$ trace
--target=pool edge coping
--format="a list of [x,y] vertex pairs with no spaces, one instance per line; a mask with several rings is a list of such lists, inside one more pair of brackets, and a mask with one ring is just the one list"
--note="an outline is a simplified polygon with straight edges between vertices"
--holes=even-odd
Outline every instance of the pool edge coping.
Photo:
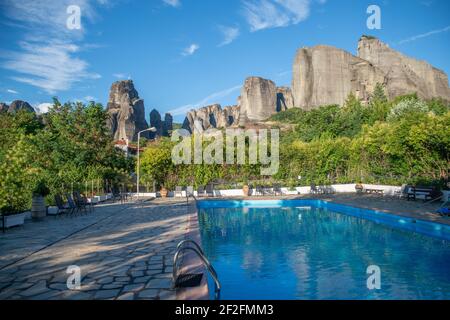
[[[186,273],[196,273],[201,272],[203,276],[199,286],[195,287],[179,288],[176,291],[177,300],[210,300],[209,291],[209,287],[207,279],[207,271],[199,257],[189,250],[188,252],[182,253],[182,263],[180,269],[181,272]],[[201,240],[199,223],[198,218],[198,209],[196,205],[195,211],[187,214],[187,224],[185,236],[185,240],[192,240],[199,244],[199,245],[203,250]]]

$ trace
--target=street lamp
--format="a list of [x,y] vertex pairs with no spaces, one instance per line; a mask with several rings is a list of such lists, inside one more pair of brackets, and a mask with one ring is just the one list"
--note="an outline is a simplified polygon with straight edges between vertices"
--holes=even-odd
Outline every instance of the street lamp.
[[158,130],[154,127],[152,127],[138,132],[138,139],[137,158],[137,199],[139,203],[140,187],[139,189],[140,173],[140,137],[141,133],[146,132],[155,132]]

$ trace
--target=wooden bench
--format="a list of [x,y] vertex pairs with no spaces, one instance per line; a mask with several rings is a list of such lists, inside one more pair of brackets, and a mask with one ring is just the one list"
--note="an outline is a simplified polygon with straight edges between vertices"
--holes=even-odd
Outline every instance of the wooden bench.
[[440,196],[441,194],[436,187],[432,187],[415,186],[411,187],[410,187],[407,193],[407,200],[416,200],[417,196],[423,196],[423,200],[425,201],[434,199]]

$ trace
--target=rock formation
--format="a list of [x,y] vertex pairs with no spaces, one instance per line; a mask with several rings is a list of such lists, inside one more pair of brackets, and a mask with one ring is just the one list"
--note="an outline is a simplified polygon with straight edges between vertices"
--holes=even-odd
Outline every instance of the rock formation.
[[[140,99],[137,91],[136,91],[132,80],[127,80],[125,81],[119,81],[112,84],[110,92],[109,99],[107,106],[107,111],[110,115],[110,119],[108,124],[113,134],[114,140],[127,140],[132,141],[137,140],[137,136],[139,131],[147,129],[148,125],[145,119],[144,101]],[[148,131],[140,135],[148,138],[149,136]]]
[[162,132],[163,136],[165,136],[169,137],[170,135],[173,130],[173,118],[171,114],[169,113],[165,113],[165,117],[164,118]]
[[240,102],[240,111],[242,116],[251,121],[261,121],[265,120],[277,112],[277,92],[275,83],[273,81],[257,77],[250,77],[245,80],[244,86],[241,91]]
[[20,110],[24,110],[30,112],[35,112],[34,108],[27,102],[20,100],[14,100],[8,107],[8,105],[4,103],[0,103],[0,112],[7,112],[12,113],[16,112]]
[[375,38],[371,38],[362,36],[358,44],[358,56],[363,59],[368,61],[378,68],[382,70],[386,77],[386,90],[389,97],[393,97],[410,93],[417,92],[418,96],[424,99],[430,99],[436,97],[440,97],[450,101],[450,92],[447,75],[442,71],[433,67],[429,63],[410,58],[392,49],[386,44]]
[[5,103],[1,103],[0,101],[0,112],[7,112],[9,108],[9,106]]
[[[237,105],[223,108],[218,103],[188,112],[182,127],[192,132],[195,130],[202,131],[212,128],[224,128],[232,126],[243,126],[266,120],[275,113],[296,107],[308,110],[324,105],[334,104],[343,105],[351,92],[364,103],[368,101],[378,82],[384,86],[387,94],[390,99],[400,95],[417,92],[420,97],[427,99],[440,97],[450,101],[450,92],[447,75],[442,71],[435,68],[425,62],[406,57],[375,38],[364,36],[359,40],[357,57],[341,49],[329,46],[321,45],[310,48],[303,48],[298,50],[294,60],[293,71],[292,88],[286,87],[276,87],[275,83],[269,80],[258,77],[250,77],[245,80]],[[163,133],[171,131],[163,128]]]
[[298,50],[294,62],[293,69],[292,90],[295,106],[308,110],[321,105],[337,104],[342,105],[350,93],[354,93],[356,97],[363,101],[367,101],[375,87],[376,83],[385,84],[385,73],[380,70],[367,61],[357,57],[343,50],[328,46],[320,45],[310,48],[303,48]]
[[292,92],[290,88],[288,87],[278,87],[277,90],[277,112],[283,111],[294,107],[294,102]]
[[235,106],[231,106],[223,108],[218,104],[214,104],[194,110],[191,110],[187,115],[183,123],[183,128],[191,132],[197,131],[202,132],[211,128],[224,128],[237,125],[239,121],[239,107]]
[[332,47],[322,45],[311,48],[303,48],[298,50],[294,61],[293,69],[292,90],[295,106],[306,109],[310,109],[321,105],[334,104],[342,105],[351,91],[362,101],[366,103],[377,82],[383,84],[390,99],[397,96],[416,92],[421,98],[428,99],[439,97],[450,101],[450,92],[447,75],[442,71],[435,68],[426,62],[410,58],[392,49],[387,45],[375,38],[363,36],[360,40],[358,46],[358,57],[354,56],[346,51]]
[[153,140],[153,138],[162,136],[163,132],[163,122],[162,122],[160,113],[155,109],[153,109],[150,113],[150,127],[154,127],[156,130],[156,132],[151,132],[150,136]]
[[170,133],[173,129],[173,118],[170,113],[166,113],[164,119],[165,120],[162,120],[161,115],[156,109],[153,109],[150,114],[150,127],[154,127],[156,130],[156,132],[151,132],[150,134],[150,138],[152,139],[163,136],[168,137],[170,136]]

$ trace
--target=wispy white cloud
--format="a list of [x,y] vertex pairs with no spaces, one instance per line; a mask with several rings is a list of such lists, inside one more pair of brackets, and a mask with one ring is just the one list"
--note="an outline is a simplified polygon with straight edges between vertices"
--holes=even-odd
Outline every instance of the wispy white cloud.
[[406,39],[404,39],[398,42],[399,45],[402,44],[414,41],[431,36],[432,35],[438,34],[449,31],[450,30],[450,26],[447,26],[447,27],[440,29],[431,31],[421,34],[410,37]]
[[231,27],[223,26],[219,26],[219,29],[220,31],[223,35],[223,41],[219,44],[219,48],[220,47],[227,45],[231,43],[239,36],[240,32],[238,27]]
[[14,94],[18,94],[18,92],[16,90],[10,89],[5,90],[9,93]]
[[40,103],[33,105],[33,106],[35,110],[38,114],[42,114],[47,113],[52,106],[53,106],[53,103]]
[[183,50],[181,54],[184,56],[189,56],[194,54],[200,47],[198,44],[193,43],[188,47]]
[[95,73],[88,72],[88,62],[75,57],[74,54],[79,51],[78,45],[62,42],[50,41],[46,43],[33,42],[20,42],[21,52],[11,52],[4,55],[6,61],[2,64],[3,68],[11,70],[21,74],[10,78],[16,81],[29,84],[42,89],[51,94],[64,90],[70,89],[73,83],[82,81],[86,79],[99,79],[101,76]]
[[301,22],[308,18],[310,12],[311,0],[243,0],[243,13],[246,20],[249,25],[252,32],[270,28],[284,27]]
[[127,75],[123,73],[114,73],[113,76],[114,77],[118,79],[131,79],[131,76],[129,75]]
[[164,3],[170,6],[175,7],[180,7],[181,5],[181,1],[179,0],[163,0]]
[[240,90],[242,86],[241,85],[237,85],[224,90],[223,90],[213,93],[202,99],[198,102],[185,105],[175,108],[168,112],[175,116],[179,115],[183,115],[190,111],[190,110],[208,105],[208,104],[217,103],[219,99],[222,99],[228,96],[236,91]]
[[[89,71],[89,64],[84,60],[77,57],[78,52],[97,46],[81,44],[86,32],[85,23],[94,21],[97,15],[95,8],[96,4],[109,5],[111,1],[107,0],[61,0],[57,1],[49,0],[23,0],[19,1],[11,0],[2,0],[0,4],[0,8],[9,22],[19,24],[24,33],[19,45],[20,50],[7,52],[3,51],[0,55],[1,62],[0,66],[18,73],[10,78],[19,82],[26,83],[44,90],[51,94],[61,91],[70,89],[74,83],[88,79],[96,79],[101,77],[97,74]],[[78,5],[81,9],[81,30],[69,30],[66,24],[68,16],[66,9],[70,5]]]
[[94,101],[94,102],[98,99],[95,97],[91,96],[87,96],[83,98],[84,101],[89,102]]
[[282,77],[288,75],[289,75],[293,72],[290,70],[285,70],[287,71],[282,71],[275,75],[278,77]]

